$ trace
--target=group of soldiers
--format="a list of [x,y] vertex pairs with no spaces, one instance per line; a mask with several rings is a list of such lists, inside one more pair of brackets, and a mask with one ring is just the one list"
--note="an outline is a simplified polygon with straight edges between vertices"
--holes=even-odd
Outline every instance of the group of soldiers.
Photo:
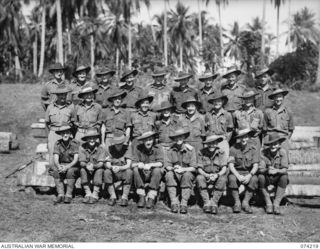
[[[248,88],[239,82],[242,71],[232,67],[224,74],[206,72],[198,78],[204,88],[198,89],[189,86],[189,82],[193,75],[181,72],[173,79],[178,85],[172,88],[167,85],[168,72],[163,68],[155,68],[152,74],[153,82],[143,89],[139,87],[138,70],[125,71],[118,82],[114,83],[115,71],[102,66],[96,70],[95,81],[87,80],[91,67],[79,66],[73,73],[74,78],[71,82],[64,80],[65,67],[60,64],[55,64],[48,69],[54,78],[42,86],[41,102],[46,114],[45,118],[48,129],[48,143],[50,171],[55,181],[57,193],[56,203],[71,203],[76,180],[80,177],[85,196],[82,203],[97,204],[103,184],[110,197],[107,203],[112,206],[118,204],[123,207],[128,206],[129,189],[134,189],[138,196],[137,207],[142,208],[154,209],[159,192],[160,182],[164,182],[170,201],[171,212],[184,214],[188,212],[188,201],[194,188],[198,189],[203,202],[203,212],[217,214],[219,201],[224,191],[228,189],[234,199],[233,212],[238,214],[242,209],[247,213],[252,213],[250,201],[256,191],[264,197],[266,214],[280,214],[280,202],[284,196],[288,180],[288,142],[294,129],[292,115],[284,105],[284,99],[289,91],[272,87],[272,70],[265,68],[255,74],[256,88]],[[118,203],[115,183],[122,181],[122,195]],[[275,199],[271,200],[268,189],[271,185],[275,190]],[[243,200],[240,201],[239,188],[242,184],[245,188]],[[67,183],[66,192],[64,186],[65,179]]]

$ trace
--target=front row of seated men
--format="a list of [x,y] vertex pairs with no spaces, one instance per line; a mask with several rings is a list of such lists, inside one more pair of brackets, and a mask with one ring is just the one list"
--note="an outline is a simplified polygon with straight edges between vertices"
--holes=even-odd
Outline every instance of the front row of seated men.
[[[70,203],[76,180],[80,177],[85,194],[83,203],[92,204],[98,202],[100,189],[104,183],[110,197],[107,204],[114,206],[118,202],[114,184],[120,180],[123,185],[119,206],[127,206],[130,189],[133,185],[139,198],[137,205],[141,207],[154,208],[161,181],[164,181],[170,200],[172,212],[186,214],[188,210],[188,203],[194,184],[198,189],[204,204],[202,209],[206,213],[218,214],[218,204],[224,190],[228,187],[234,200],[233,213],[239,213],[243,210],[247,213],[252,213],[250,201],[254,193],[258,190],[263,196],[266,204],[265,208],[267,213],[280,214],[280,203],[284,195],[288,181],[287,169],[288,165],[288,156],[286,150],[280,147],[286,139],[277,133],[270,133],[264,141],[264,147],[260,156],[260,150],[250,141],[253,134],[251,129],[242,129],[237,132],[235,145],[231,147],[229,156],[219,146],[224,138],[210,133],[203,141],[203,148],[198,151],[192,146],[186,142],[191,133],[185,128],[177,128],[168,134],[171,142],[169,146],[161,146],[156,143],[158,133],[151,131],[144,132],[137,140],[134,146],[126,142],[126,136],[122,133],[115,133],[108,146],[100,145],[100,134],[95,130],[89,130],[82,138],[83,143],[81,145],[73,139],[71,127],[65,124],[55,132],[62,137],[55,144],[53,154],[54,163],[51,172],[54,178],[58,195],[54,203]],[[267,188],[270,184],[276,188],[275,198],[272,204]],[[241,204],[239,194],[239,185],[245,185],[244,197]],[[63,186],[65,178],[67,183],[66,193]],[[181,191],[180,200],[177,191]],[[149,183],[147,188],[145,183]]]

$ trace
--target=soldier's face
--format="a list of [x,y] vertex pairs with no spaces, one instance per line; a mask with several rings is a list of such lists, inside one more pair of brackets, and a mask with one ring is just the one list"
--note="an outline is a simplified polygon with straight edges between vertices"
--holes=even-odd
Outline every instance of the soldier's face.
[[80,81],[85,81],[87,76],[86,70],[85,72],[84,70],[77,73],[77,79]]
[[89,146],[93,147],[94,146],[95,146],[97,139],[96,137],[90,137],[89,139],[88,137],[88,142]]
[[100,84],[101,83],[108,83],[109,81],[112,77],[112,75],[110,74],[106,74],[102,75],[98,75],[96,76]]
[[180,87],[182,87],[182,88],[186,87],[189,81],[189,79],[184,79],[180,81]]
[[171,110],[169,109],[164,110],[162,111],[162,115],[167,118],[169,118],[171,115]]
[[121,105],[122,99],[119,95],[117,98],[116,96],[113,100],[113,104],[115,107],[119,107]]
[[126,83],[128,86],[132,86],[134,84],[135,76],[134,77],[132,73],[130,76],[129,74],[126,78]]
[[157,76],[159,77],[154,77],[154,80],[155,84],[164,84],[165,80],[165,77],[163,76]]
[[209,79],[205,80],[204,84],[205,82],[205,87],[209,88],[212,87],[213,83],[213,80],[212,79]]
[[61,79],[64,73],[64,71],[62,70],[55,70],[54,73],[54,77],[57,79]]
[[285,97],[281,94],[276,94],[278,95],[274,96],[274,101],[275,105],[280,106],[282,105],[284,98]]
[[182,145],[184,141],[185,137],[185,135],[182,135],[175,137],[174,140],[177,145]]
[[270,151],[273,153],[279,150],[281,146],[282,145],[278,142],[274,142],[276,143],[272,143],[270,146]]
[[187,112],[190,116],[191,115],[195,114],[196,110],[196,105],[193,103],[188,103],[187,106]]
[[140,108],[143,112],[147,112],[149,110],[150,106],[150,104],[148,100],[145,100],[141,103]]
[[65,140],[65,142],[68,141],[71,137],[71,131],[69,130],[65,131],[64,130],[61,134],[61,136],[64,142]]
[[261,85],[264,86],[270,81],[270,76],[266,73],[262,75],[261,78]]
[[227,78],[229,86],[230,85],[234,85],[236,81],[237,77],[238,76],[234,73],[230,74]]
[[95,97],[94,93],[86,93],[83,97],[86,102],[92,102],[94,99],[94,95]]
[[249,135],[245,135],[239,138],[241,145],[244,145],[242,146],[247,145],[249,139]]
[[210,151],[214,151],[217,147],[218,146],[218,142],[216,141],[212,141],[214,142],[211,142],[207,144]]
[[254,105],[255,98],[253,97],[248,98],[244,99],[244,104],[247,106],[245,107],[250,107]]
[[217,110],[221,109],[223,104],[223,100],[221,99],[216,99],[212,101],[213,107],[213,108]]
[[57,101],[62,104],[65,104],[66,102],[67,97],[67,93],[62,93],[64,94],[57,94]]
[[154,138],[152,137],[150,137],[143,140],[144,145],[146,148],[147,149],[151,149],[152,147],[154,142]]

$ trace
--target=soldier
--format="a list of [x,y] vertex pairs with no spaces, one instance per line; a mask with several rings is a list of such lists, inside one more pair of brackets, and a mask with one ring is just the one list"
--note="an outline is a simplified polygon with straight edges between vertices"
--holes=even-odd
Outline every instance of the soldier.
[[139,71],[135,70],[126,70],[122,75],[121,79],[120,80],[121,84],[120,89],[125,91],[127,94],[125,98],[123,100],[123,105],[129,112],[133,112],[136,111],[135,104],[138,99],[139,95],[141,95],[142,90],[143,89],[135,85],[136,77]]
[[[57,193],[58,193],[57,200],[56,198],[55,203],[59,203],[63,202],[67,204],[71,203],[73,190],[75,185],[76,180],[79,176],[80,171],[78,163],[79,149],[79,144],[72,138],[71,127],[67,125],[63,125],[56,132],[61,138],[55,143],[53,152],[54,158],[54,164],[50,171],[51,174],[54,178]],[[67,179],[67,188],[65,194],[64,187],[64,180]]]
[[112,80],[113,76],[115,75],[116,71],[113,70],[105,67],[96,70],[96,81],[98,86],[98,90],[96,94],[96,102],[102,106],[103,108],[110,107],[111,107],[111,103],[107,100],[115,90],[117,87],[113,85]]
[[201,103],[194,98],[193,96],[189,96],[182,104],[181,107],[185,109],[186,109],[186,113],[182,115],[181,121],[183,128],[190,130],[190,134],[188,138],[187,137],[186,142],[195,148],[196,153],[198,153],[202,148],[202,136],[204,136],[205,130],[205,124],[204,119],[198,111],[199,110],[201,109]]
[[[100,135],[95,129],[90,129],[81,139],[85,142],[80,146],[79,153],[79,160],[81,168],[80,170],[81,178],[81,183],[85,192],[85,197],[82,203],[89,204],[95,204],[99,199],[99,194],[102,183],[102,179],[104,170],[104,163],[106,159],[106,154],[103,146],[101,146],[99,141]],[[93,187],[91,186],[91,180]]]
[[245,196],[242,202],[242,206],[243,210],[247,213],[252,213],[252,210],[249,204],[254,192],[258,186],[258,179],[256,175],[260,161],[259,158],[259,152],[256,147],[248,143],[250,137],[252,132],[249,128],[238,130],[236,138],[240,140],[236,145],[232,146],[230,150],[230,156],[228,165],[229,167],[230,173],[228,177],[228,186],[231,191],[235,203],[233,207],[233,212],[238,214],[241,210],[241,205],[239,195],[239,187],[242,183],[246,187]]
[[60,135],[56,134],[56,132],[63,124],[67,124],[72,126],[73,120],[74,109],[74,105],[67,102],[67,96],[70,91],[70,89],[62,85],[57,88],[50,93],[56,95],[56,101],[49,105],[46,111],[45,118],[46,125],[49,131],[48,136],[49,165],[53,165],[53,153],[54,145],[57,140],[61,139]]
[[253,132],[250,143],[251,142],[256,146],[257,146],[258,151],[260,151],[261,145],[260,137],[259,136],[261,135],[264,123],[264,116],[263,112],[255,107],[255,97],[259,94],[257,93],[256,93],[252,90],[246,90],[241,97],[243,100],[243,104],[241,109],[240,110],[236,110],[233,114],[234,116],[235,126],[237,129],[246,128],[244,127],[250,128]]
[[229,111],[239,110],[241,108],[242,104],[242,99],[240,98],[245,90],[245,87],[241,84],[239,84],[239,75],[243,72],[235,67],[232,67],[221,77],[227,79],[227,84],[222,87],[222,93],[228,97],[228,102],[225,107],[226,110]]
[[89,66],[85,66],[81,65],[82,66],[78,66],[72,75],[76,78],[72,80],[70,86],[72,90],[72,102],[76,105],[80,103],[81,101],[82,100],[78,98],[78,95],[82,88],[86,85],[94,86],[96,85],[92,82],[89,83],[91,84],[87,84],[87,77],[91,69]]
[[[138,139],[141,143],[134,150],[134,163],[132,164],[134,175],[134,182],[137,193],[139,195],[138,208],[143,208],[145,205],[145,195],[147,201],[146,208],[150,209],[154,207],[155,201],[162,177],[164,173],[164,160],[163,156],[162,149],[155,144],[155,139],[156,133],[153,131],[147,131],[141,135]],[[147,197],[146,194],[145,185],[148,181],[149,183]]]
[[126,109],[122,108],[122,100],[126,97],[126,92],[120,89],[116,89],[109,97],[108,102],[112,103],[112,106],[105,109],[103,113],[103,121],[101,130],[102,142],[103,145],[106,149],[110,144],[115,132],[120,131],[126,134],[126,138],[125,145],[129,144],[131,129],[130,120],[130,116]]
[[195,99],[199,100],[198,93],[195,89],[194,89],[188,86],[189,79],[193,77],[191,74],[180,72],[176,78],[173,80],[179,83],[179,87],[173,87],[173,88],[170,95],[170,100],[173,105],[175,108],[175,113],[180,116],[186,111],[181,105],[187,97],[191,96],[195,97]]
[[86,86],[80,90],[80,92],[78,95],[79,99],[83,99],[83,101],[75,107],[74,119],[74,123],[77,128],[75,139],[81,143],[81,139],[88,130],[95,128],[99,133],[102,121],[102,109],[99,104],[94,102],[95,94],[98,90],[90,86]]
[[256,107],[262,110],[263,111],[267,108],[272,107],[273,103],[272,100],[269,99],[269,95],[272,94],[273,90],[271,84],[271,75],[273,74],[273,70],[269,68],[264,68],[256,73],[255,75],[256,83],[256,91],[257,91],[259,95],[257,99]]
[[166,84],[166,78],[167,73],[164,68],[156,68],[152,74],[151,76],[153,77],[154,81],[151,85],[148,86],[146,92],[147,90],[148,94],[154,97],[151,107],[150,106],[151,110],[156,111],[160,106],[162,102],[166,101],[170,101],[170,95],[171,89]]
[[[196,183],[203,201],[204,202],[203,211],[207,213],[217,214],[218,210],[218,204],[224,190],[226,186],[227,178],[227,168],[228,158],[225,152],[219,148],[218,144],[224,140],[221,136],[213,135],[208,135],[203,143],[208,146],[204,148],[200,151],[198,158],[198,174],[196,178]],[[209,191],[208,186],[213,187],[213,191]],[[209,197],[212,195],[212,198]]]
[[[265,175],[260,173],[259,178],[259,187],[264,197],[266,205],[266,213],[270,214],[274,212],[274,214],[280,214],[280,204],[283,197],[284,197],[287,185],[289,183],[287,170],[289,165],[288,162],[288,156],[285,150],[281,148],[281,143],[287,139],[285,137],[281,136],[277,133],[270,133],[267,137],[264,144],[266,147],[262,154],[262,161],[265,166]],[[266,187],[270,185],[276,186],[276,194],[272,207],[272,203],[268,192]]]
[[213,94],[208,101],[212,104],[212,110],[205,115],[205,122],[206,130],[210,133],[223,137],[223,141],[219,144],[219,148],[225,151],[226,155],[229,156],[229,142],[231,138],[234,126],[233,121],[232,115],[224,109],[225,104],[228,102],[228,98],[220,92],[216,92],[218,93]]
[[171,134],[170,137],[174,142],[170,149],[168,153],[168,158],[165,166],[166,172],[165,179],[168,192],[171,203],[171,212],[176,213],[179,211],[179,205],[180,203],[177,196],[177,187],[181,187],[181,197],[180,214],[186,214],[188,210],[187,207],[188,201],[191,195],[191,191],[193,187],[193,182],[195,178],[195,174],[197,165],[196,154],[195,149],[190,145],[184,142],[188,136],[189,136],[190,132],[182,128],[180,128]]
[[106,168],[104,172],[104,181],[107,187],[107,190],[110,195],[110,198],[108,204],[113,207],[116,203],[116,194],[115,190],[114,183],[118,181],[122,181],[123,185],[123,191],[120,203],[120,206],[128,206],[128,198],[132,182],[133,176],[133,171],[131,167],[133,157],[132,152],[131,146],[125,145],[126,137],[120,132],[116,132],[113,137],[110,145],[107,149],[107,153]]
[[54,94],[51,93],[56,90],[59,87],[64,86],[68,86],[68,82],[63,79],[64,72],[66,71],[66,68],[59,63],[56,63],[51,66],[50,67],[48,71],[54,76],[54,78],[43,85],[41,91],[41,104],[45,112],[48,106],[48,105],[54,102],[55,102],[56,98]]
[[211,111],[212,107],[212,103],[211,105],[208,101],[209,100],[211,95],[217,93],[215,92],[220,91],[220,87],[222,87],[215,84],[215,79],[220,75],[217,73],[214,74],[209,71],[206,71],[200,78],[199,76],[199,81],[203,82],[204,83],[204,87],[200,90],[199,95],[199,99],[201,103],[203,108],[202,109],[200,112],[204,114]]

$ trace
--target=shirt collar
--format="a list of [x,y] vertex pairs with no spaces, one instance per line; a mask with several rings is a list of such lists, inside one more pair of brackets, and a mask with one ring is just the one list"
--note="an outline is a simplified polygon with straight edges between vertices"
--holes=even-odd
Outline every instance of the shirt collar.
[[219,113],[215,113],[213,108],[211,112],[214,116],[215,115],[218,117],[222,115],[224,115],[224,109],[222,108],[217,112]]
[[159,89],[159,90],[165,88],[166,85],[164,84],[157,84],[153,83],[151,86],[152,88]]
[[176,144],[173,144],[172,149],[177,152],[187,152],[187,146],[186,148],[185,143],[183,143],[181,149],[179,150]]
[[85,142],[84,147],[85,149],[88,153],[93,154],[97,151],[99,144],[98,146],[97,142],[93,150],[90,150],[88,144],[86,143]]
[[62,146],[65,150],[66,149],[70,148],[72,140],[70,138],[67,144],[66,144],[62,141],[59,142]]
[[190,117],[186,114],[186,118],[190,120],[191,122],[195,121],[195,120],[200,118],[200,116],[198,112],[196,111],[194,115]]
[[139,115],[144,116],[144,117],[149,116],[150,111],[146,112],[148,113],[143,113],[140,109],[138,112]]

